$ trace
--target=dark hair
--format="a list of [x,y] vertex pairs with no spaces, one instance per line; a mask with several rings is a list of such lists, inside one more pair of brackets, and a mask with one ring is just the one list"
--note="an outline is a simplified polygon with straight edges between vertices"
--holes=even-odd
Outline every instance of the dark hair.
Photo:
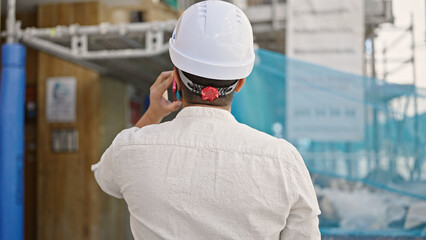
[[[195,104],[200,104],[216,106],[225,106],[230,105],[233,99],[234,91],[229,94],[225,96],[219,97],[211,101],[207,100],[203,100],[200,94],[194,93],[183,84],[182,84],[183,95],[185,99],[188,103]],[[198,76],[182,71],[185,76],[194,83],[206,87],[208,86],[218,88],[223,88],[228,87],[236,83],[239,80],[216,80],[202,77]]]

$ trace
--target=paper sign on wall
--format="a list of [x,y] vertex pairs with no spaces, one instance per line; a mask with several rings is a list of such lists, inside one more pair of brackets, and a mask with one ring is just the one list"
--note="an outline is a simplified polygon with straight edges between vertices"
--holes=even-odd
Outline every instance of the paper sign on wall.
[[52,123],[54,122],[63,123],[76,122],[76,77],[52,77],[47,79],[46,106],[46,115],[47,121]]
[[[292,139],[307,139],[319,141],[358,141],[363,138],[364,126],[364,109],[362,104],[364,96],[364,88],[362,84],[364,35],[364,0],[288,0],[288,14],[286,52],[288,57],[286,85],[287,93],[286,105],[287,119],[287,138]],[[312,63],[312,66],[307,67],[298,61]]]

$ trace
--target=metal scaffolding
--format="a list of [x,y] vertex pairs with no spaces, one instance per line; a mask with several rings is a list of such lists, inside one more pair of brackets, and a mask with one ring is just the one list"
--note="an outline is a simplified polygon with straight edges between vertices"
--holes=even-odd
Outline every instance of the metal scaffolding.
[[[156,77],[155,74],[169,68],[173,67],[167,54],[168,42],[176,22],[175,20],[156,22],[130,23],[114,25],[106,23],[93,26],[81,26],[77,25],[65,26],[59,26],[51,28],[33,28],[21,29],[20,22],[15,19],[14,1],[9,1],[7,31],[2,33],[2,37],[6,37],[10,41],[15,40],[36,49],[94,70],[104,75],[108,75],[121,80],[145,87],[151,84]],[[249,0],[247,6],[241,6],[246,13],[253,26],[255,40],[259,43],[260,47],[283,52],[284,31],[286,18],[286,0],[263,0],[259,1]],[[376,25],[380,23],[393,21],[390,0],[367,0],[366,5],[366,22],[370,25]],[[181,10],[198,1],[196,0],[181,0],[178,5]]]
[[[383,132],[384,139],[380,139],[377,131],[374,135],[373,143],[375,151],[379,153],[384,144],[385,138],[390,138],[389,133],[393,127],[397,135],[397,145],[390,146],[386,149],[390,156],[388,157],[391,159],[389,168],[391,172],[395,172],[396,168],[396,161],[398,157],[408,156],[410,151],[414,151],[414,159],[412,159],[412,164],[408,163],[410,159],[406,158],[406,166],[410,166],[410,181],[421,179],[421,168],[424,163],[425,149],[421,147],[419,123],[418,97],[417,92],[416,64],[415,51],[416,47],[415,40],[413,15],[411,15],[411,22],[409,26],[405,27],[397,27],[383,28],[380,30],[394,32],[399,34],[389,43],[385,43],[381,51],[382,57],[381,61],[382,65],[382,77],[385,84],[388,84],[388,78],[405,68],[411,67],[411,83],[400,86],[406,88],[405,95],[398,95],[390,97],[382,103],[385,104],[384,109],[392,109],[392,100],[396,99],[403,102],[402,116],[396,116],[391,111],[385,110],[386,122]],[[389,53],[395,50],[403,41],[408,39],[410,43],[408,47],[410,52],[410,56],[406,58],[395,58],[389,57]],[[413,118],[412,126],[408,126],[413,129],[413,149],[409,149],[406,145],[408,144],[403,140],[402,129],[407,128],[407,119],[412,114]],[[379,131],[378,115],[379,111],[375,109],[373,115],[373,120],[374,128]],[[389,120],[401,118],[396,126],[390,126]],[[413,113],[409,113],[409,108],[411,104],[413,107]],[[373,59],[373,72],[375,73],[374,65],[377,59]],[[390,62],[396,66],[389,68]],[[378,160],[379,156],[376,156],[376,163]],[[377,88],[379,86],[372,86]]]
[[[158,22],[130,23],[113,25],[106,23],[93,26],[81,26],[77,25],[65,26],[59,26],[51,28],[31,28],[21,29],[18,21],[12,31],[3,32],[1,36],[6,37],[10,36],[28,46],[47,53],[94,70],[102,74],[112,76],[121,80],[133,83],[137,85],[149,85],[155,77],[154,75],[164,69],[172,67],[167,55],[168,45],[168,40],[176,23],[175,19],[170,21]],[[159,66],[152,66],[151,62],[155,63]]]

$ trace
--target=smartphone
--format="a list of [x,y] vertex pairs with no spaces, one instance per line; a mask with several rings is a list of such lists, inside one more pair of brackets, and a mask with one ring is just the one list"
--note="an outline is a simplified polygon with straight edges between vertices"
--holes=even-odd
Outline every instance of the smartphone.
[[174,78],[174,75],[173,77],[173,84],[172,88],[173,96],[173,101],[177,101],[177,97],[176,93],[177,89],[176,82]]

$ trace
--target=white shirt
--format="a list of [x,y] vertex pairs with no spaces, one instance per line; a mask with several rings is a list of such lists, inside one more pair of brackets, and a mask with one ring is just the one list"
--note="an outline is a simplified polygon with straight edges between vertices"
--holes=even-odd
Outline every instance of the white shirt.
[[237,122],[230,112],[214,108],[202,107],[185,107],[173,121],[147,126],[140,129],[135,127],[122,131],[103,155],[99,163],[92,166],[97,182],[106,193],[118,198],[124,198],[129,207],[132,232],[136,240],[177,239],[236,239],[240,240],[319,239],[318,216],[320,212],[310,175],[298,151],[289,143],[253,129]]

